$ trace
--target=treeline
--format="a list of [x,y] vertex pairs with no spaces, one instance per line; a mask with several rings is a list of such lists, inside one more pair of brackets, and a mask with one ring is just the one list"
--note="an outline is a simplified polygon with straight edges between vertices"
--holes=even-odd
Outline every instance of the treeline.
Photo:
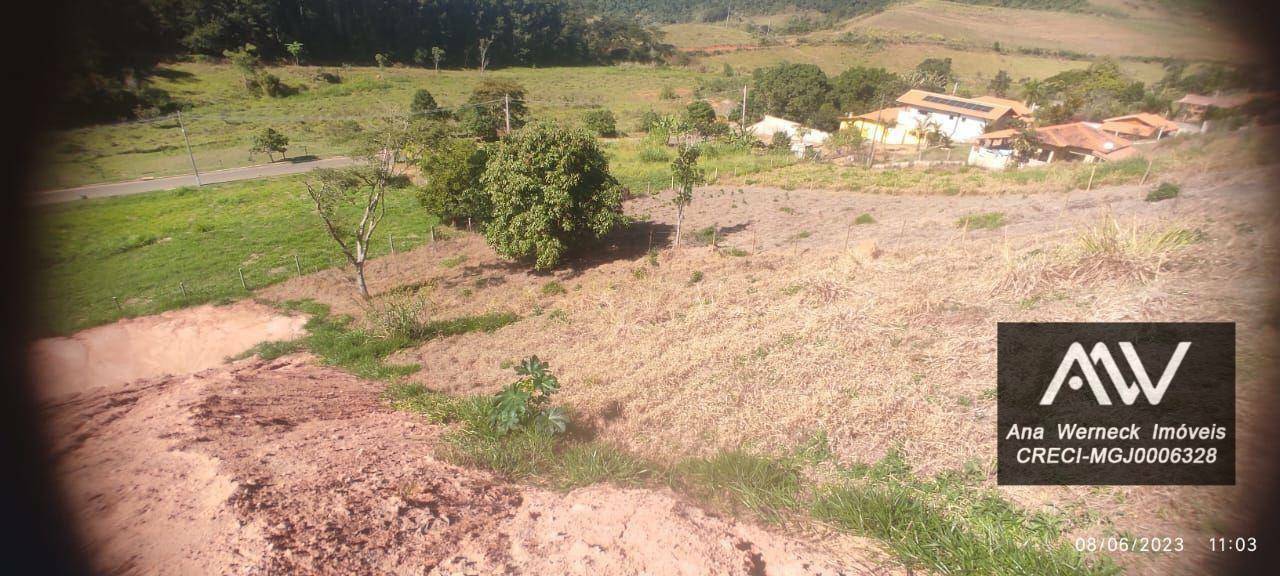
[[892,0],[650,0],[575,0],[591,13],[635,16],[647,22],[671,23],[676,22],[716,22],[725,20],[734,15],[748,15],[771,14],[791,10],[816,11],[833,18],[847,18],[884,8]]
[[673,50],[634,18],[622,14],[592,15],[575,3],[556,0],[81,0],[68,3],[61,17],[66,35],[61,60],[66,110],[73,116],[85,113],[114,119],[155,95],[145,91],[145,79],[156,62],[173,56],[190,54],[216,56],[251,43],[264,59],[295,58],[289,46],[300,47],[299,61],[323,63],[402,63],[434,66],[438,54],[440,67],[477,67],[483,58],[490,66],[606,63],[657,60]]

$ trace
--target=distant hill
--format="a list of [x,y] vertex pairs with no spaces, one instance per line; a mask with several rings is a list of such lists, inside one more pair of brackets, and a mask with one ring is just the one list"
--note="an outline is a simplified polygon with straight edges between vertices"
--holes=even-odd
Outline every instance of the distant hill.
[[754,15],[773,14],[791,11],[805,11],[818,12],[834,18],[847,18],[879,10],[890,4],[892,0],[665,0],[576,0],[589,13],[634,16],[646,21],[662,23],[689,22],[715,22],[722,21],[734,15]]

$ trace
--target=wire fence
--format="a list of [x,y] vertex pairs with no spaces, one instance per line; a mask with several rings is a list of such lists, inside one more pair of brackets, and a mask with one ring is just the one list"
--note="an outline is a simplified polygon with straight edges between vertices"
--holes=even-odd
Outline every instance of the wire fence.
[[[195,304],[239,299],[252,294],[257,290],[288,280],[327,270],[339,269],[353,271],[351,264],[338,250],[327,252],[312,250],[307,252],[291,252],[258,258],[240,265],[197,276],[173,276],[164,283],[141,288],[116,291],[109,296],[113,318],[138,316]],[[427,232],[380,235],[371,242],[367,260],[396,253],[406,252],[453,237],[456,233],[447,228],[433,226]]]

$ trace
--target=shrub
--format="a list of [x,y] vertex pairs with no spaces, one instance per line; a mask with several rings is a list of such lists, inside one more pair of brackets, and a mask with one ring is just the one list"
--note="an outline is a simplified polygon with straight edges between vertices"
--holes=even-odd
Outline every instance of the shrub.
[[868,213],[862,213],[855,219],[854,223],[858,225],[872,224],[876,222],[874,217]]
[[550,406],[550,399],[560,388],[559,382],[549,369],[548,365],[540,361],[537,356],[530,356],[514,369],[522,377],[497,394],[491,421],[500,435],[519,428],[531,428],[540,432],[553,434],[564,432],[568,423],[568,416],[562,408]]
[[625,221],[621,208],[622,188],[610,173],[607,159],[595,138],[585,130],[564,128],[551,123],[539,122],[523,129],[503,140],[491,157],[481,178],[482,183],[492,204],[492,217],[485,229],[486,240],[501,255],[509,258],[532,259],[536,269],[544,270],[555,266],[567,251],[593,239],[598,239]]
[[639,131],[645,132],[647,133],[651,131],[661,123],[663,119],[663,116],[654,110],[649,110],[641,114],[637,127]]
[[487,149],[469,139],[446,139],[429,151],[420,162],[426,182],[418,191],[420,204],[430,213],[438,215],[442,220],[456,224],[470,218],[478,223],[487,221],[491,214],[491,202],[480,181],[488,159]]
[[272,98],[288,96],[294,91],[282,82],[276,75],[264,72],[260,74],[257,80],[263,94]]
[[1180,187],[1176,184],[1168,182],[1163,182],[1148,192],[1145,199],[1148,202],[1157,202],[1174,198],[1180,194]]
[[790,134],[780,131],[773,134],[769,147],[774,150],[780,150],[789,151],[792,145]]
[[424,309],[423,301],[419,298],[409,295],[399,294],[389,296],[378,301],[372,301],[366,305],[366,321],[370,328],[371,333],[382,338],[414,338],[420,331],[422,326],[418,317]]
[[464,108],[458,116],[463,127],[472,135],[487,140],[496,140],[499,131],[505,129],[506,115],[504,108],[504,98],[508,99],[511,130],[517,130],[524,125],[527,112],[525,102],[526,92],[523,86],[513,81],[493,79],[485,79],[474,89],[467,102],[468,106]]
[[707,135],[712,131],[712,127],[716,121],[716,115],[712,106],[704,100],[698,100],[689,104],[684,111],[684,119],[689,127],[700,134]]
[[568,292],[563,286],[563,285],[556,281],[550,281],[543,285],[541,289],[541,293],[546,296],[551,296],[564,294]]
[[638,156],[642,162],[668,162],[671,157],[666,147],[658,145],[644,145],[640,150]]
[[602,137],[614,137],[618,135],[616,124],[616,117],[612,112],[606,109],[589,110],[583,117],[583,123],[585,127]]
[[447,118],[449,115],[448,111],[440,108],[437,102],[429,91],[425,89],[419,89],[414,93],[410,108],[410,113],[415,117],[437,120]]
[[315,82],[330,84],[338,84],[342,82],[342,79],[340,75],[321,69],[314,74],[312,78]]
[[663,100],[673,100],[678,97],[673,87],[669,85],[664,85],[661,89],[659,97]]

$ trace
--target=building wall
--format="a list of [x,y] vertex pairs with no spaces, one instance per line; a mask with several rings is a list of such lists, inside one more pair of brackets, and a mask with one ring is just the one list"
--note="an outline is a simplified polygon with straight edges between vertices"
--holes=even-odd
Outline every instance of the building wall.
[[848,121],[841,122],[841,130],[850,129],[855,129],[861,132],[864,139],[869,142],[874,141],[878,143],[894,145],[917,145],[918,138],[909,133],[911,128],[900,125],[887,129],[882,125],[874,122],[863,120],[855,120],[851,125]]
[[954,142],[972,142],[987,131],[988,122],[984,120],[953,114],[924,110],[912,107],[908,107],[900,111],[897,123],[909,131],[915,129],[919,124],[931,120],[937,124],[941,133],[946,135]]
[[1004,149],[984,148],[977,146],[970,148],[967,164],[997,171],[1006,169],[1010,165],[1013,155],[1011,149]]

